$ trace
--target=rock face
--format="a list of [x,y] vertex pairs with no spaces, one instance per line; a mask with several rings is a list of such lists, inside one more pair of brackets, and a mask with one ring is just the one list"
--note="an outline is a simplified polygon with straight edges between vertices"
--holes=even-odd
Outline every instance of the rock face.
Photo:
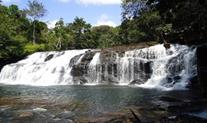
[[[90,63],[94,56],[96,52],[90,51],[91,50],[87,51],[86,50],[85,54],[80,55],[76,56],[73,58],[71,60],[73,64],[70,66],[72,67],[71,74],[73,77],[73,81],[78,84],[83,84],[87,83],[87,77],[89,66]],[[77,61],[80,59],[80,62]]]
[[207,44],[202,46],[201,46],[197,48],[197,54],[198,70],[198,75],[199,85],[201,89],[201,91],[206,97],[207,95],[207,53],[206,55],[207,51]]

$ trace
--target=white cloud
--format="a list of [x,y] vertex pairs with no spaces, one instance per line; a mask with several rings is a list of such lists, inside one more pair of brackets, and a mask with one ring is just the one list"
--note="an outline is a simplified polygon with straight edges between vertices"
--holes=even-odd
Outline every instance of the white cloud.
[[113,27],[117,26],[117,24],[111,20],[110,19],[106,14],[102,14],[95,25],[95,26],[106,25],[113,26]]
[[121,4],[121,0],[77,0],[78,3],[86,5],[92,5],[90,4],[95,5],[104,5],[117,4]]
[[49,30],[50,29],[54,28],[57,21],[60,21],[58,20],[54,20],[46,22],[48,26]]

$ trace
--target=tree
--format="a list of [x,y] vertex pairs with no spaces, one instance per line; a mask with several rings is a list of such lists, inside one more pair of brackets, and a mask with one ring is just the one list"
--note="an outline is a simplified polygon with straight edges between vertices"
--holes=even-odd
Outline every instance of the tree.
[[153,5],[149,5],[147,4],[147,0],[124,0],[122,4],[122,17],[121,32],[120,30],[121,37],[125,44],[126,43],[135,43],[143,41],[157,41],[161,38],[159,37],[163,26],[165,25],[160,16],[159,11],[157,11]]
[[91,42],[90,38],[91,39],[90,33],[91,25],[89,24],[85,21],[84,20],[83,18],[76,17],[73,22],[74,23],[69,23],[67,26],[67,30],[71,32],[74,37],[73,40],[74,40],[73,43],[74,41],[74,46],[76,49],[89,48],[88,41]]
[[55,27],[53,31],[55,31],[52,33],[55,33],[55,41],[52,42],[55,42],[55,49],[58,50],[67,50],[72,43],[72,36],[70,31],[67,32],[65,24],[63,20],[63,18],[59,18],[61,19],[55,24]]
[[7,6],[0,5],[0,27],[0,59],[4,61],[5,60],[10,60],[23,57],[25,55],[23,51],[23,48],[27,40],[27,36],[28,30],[30,26],[29,20],[26,17],[26,16],[22,10],[19,10],[18,6],[15,5]]
[[3,60],[14,59],[18,57],[22,57],[23,51],[23,47],[21,46],[24,46],[20,43],[19,42],[19,41],[12,39],[6,34],[4,33],[0,33],[0,59]]
[[122,21],[129,20],[137,17],[140,16],[140,12],[145,9],[147,8],[147,4],[146,6],[147,0],[122,0],[122,6],[121,4],[122,8],[122,14],[121,12],[122,16]]
[[96,48],[98,47],[99,48],[104,48],[112,46],[116,44],[119,44],[117,40],[118,30],[119,29],[110,26],[104,25],[100,25],[102,26],[97,26],[92,28],[91,30],[92,36],[92,38],[94,41]]
[[207,7],[207,1],[205,0],[156,0],[148,0],[148,4],[150,5],[154,5],[161,15],[162,19],[163,20],[164,20],[166,24],[172,24],[172,31],[170,36],[172,41],[175,42],[186,43],[184,44],[201,43],[206,42],[207,34]]
[[38,2],[37,0],[33,0],[31,1],[29,0],[28,3],[28,7],[30,8],[26,9],[26,12],[28,15],[29,16],[32,18],[33,22],[33,35],[32,33],[33,39],[33,44],[37,43],[36,42],[36,35],[35,37],[36,29],[35,31],[36,27],[35,28],[36,24],[37,19],[38,19],[44,16],[46,12],[46,9],[45,9],[43,4]]

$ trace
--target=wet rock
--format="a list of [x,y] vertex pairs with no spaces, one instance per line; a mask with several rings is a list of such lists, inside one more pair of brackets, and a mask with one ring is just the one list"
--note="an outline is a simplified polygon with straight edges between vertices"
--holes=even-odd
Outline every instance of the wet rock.
[[63,52],[59,52],[57,56],[58,57],[59,57],[65,54],[64,50]]
[[138,60],[139,61],[135,61],[134,64],[134,73],[145,82],[150,78],[152,73],[152,67],[151,66],[152,62],[151,61],[149,62],[142,61]]
[[85,52],[85,54],[82,59],[81,62],[89,62],[93,59],[93,55],[94,56],[96,52],[94,52],[90,50],[89,50]]
[[54,119],[48,123],[74,123],[72,120],[68,119],[61,119],[58,118]]
[[184,64],[183,55],[184,57],[185,53],[183,53],[179,54],[179,55],[174,57],[168,61],[167,66],[167,74],[168,72],[170,76],[175,76],[180,74],[185,67]]
[[12,108],[11,107],[7,105],[3,106],[0,106],[0,112],[3,112],[8,110]]
[[174,120],[178,117],[176,116],[169,116],[168,119],[170,120]]
[[65,111],[61,113],[56,115],[55,117],[57,118],[64,119],[72,119],[76,116],[75,115],[73,112],[69,111]]
[[[111,62],[111,63],[115,62],[117,57],[118,53],[110,50],[106,50],[101,52],[101,57],[100,58],[103,63],[107,63]],[[120,55],[120,54],[119,53],[119,55]]]
[[164,43],[164,47],[167,49],[169,49],[171,47],[170,43]]
[[74,84],[81,84],[82,85],[88,82],[88,81],[84,76],[78,77],[80,76],[76,77],[73,77],[73,80]]
[[62,120],[60,118],[57,118],[53,119],[53,122],[60,122]]
[[49,54],[51,55],[47,56],[45,60],[44,59],[45,62],[51,60],[54,56],[54,54]]
[[78,55],[74,57],[70,60],[69,66],[71,67],[74,66],[83,54],[79,55]]
[[80,64],[78,65],[74,65],[71,71],[71,75],[75,77],[82,76],[87,73],[87,71],[88,67],[86,65],[82,65]]
[[176,76],[173,78],[175,81],[178,81],[182,78],[180,76]]
[[173,51],[171,50],[167,50],[167,52],[165,52],[169,55],[172,55],[173,53]]
[[48,109],[40,108],[37,108],[33,109],[33,111],[40,112],[46,112],[47,110]]
[[173,78],[168,76],[166,77],[167,83],[172,83],[173,82]]
[[180,82],[181,78],[180,76],[167,76],[166,78],[167,82],[165,86],[170,87],[171,87],[178,82]]
[[80,84],[82,85],[87,83],[88,82],[86,78],[82,77],[78,80],[80,80]]
[[22,112],[19,116],[19,118],[29,118],[33,117],[34,114],[31,112]]
[[0,111],[0,118],[7,119],[13,119],[14,113],[12,111],[8,110],[9,111]]
[[150,61],[151,62],[147,62],[143,64],[144,68],[144,72],[147,74],[151,74],[152,72],[152,67],[151,66],[152,62]]
[[[79,77],[86,76],[88,71],[88,66],[91,61],[93,58],[96,52],[90,51],[91,50],[87,51],[86,52],[82,58],[80,62],[81,63],[76,64],[72,63],[74,64],[71,71],[71,75],[75,77]],[[72,59],[74,60],[74,61],[78,59],[78,57],[81,57],[79,56],[77,56],[77,58]]]
[[136,84],[140,85],[145,83],[143,80],[139,79],[135,80],[134,79],[131,83],[130,81],[130,85],[132,85]]
[[120,83],[119,82],[115,80],[113,79],[115,78],[109,77],[108,80],[107,79],[104,83],[115,85]]

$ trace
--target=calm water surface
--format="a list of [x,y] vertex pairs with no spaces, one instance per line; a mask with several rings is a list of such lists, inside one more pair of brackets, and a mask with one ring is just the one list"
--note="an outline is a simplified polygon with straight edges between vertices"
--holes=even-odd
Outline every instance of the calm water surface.
[[43,107],[47,109],[51,112],[57,110],[73,110],[76,114],[88,116],[93,116],[98,115],[104,112],[114,112],[122,110],[125,108],[136,105],[149,105],[158,98],[162,95],[180,96],[189,97],[185,95],[189,93],[187,93],[172,91],[170,92],[166,91],[162,91],[154,89],[146,89],[133,87],[119,86],[59,86],[41,87],[37,87],[18,85],[0,85],[0,106],[4,108],[6,104],[17,111],[22,110],[31,110],[38,107]]

